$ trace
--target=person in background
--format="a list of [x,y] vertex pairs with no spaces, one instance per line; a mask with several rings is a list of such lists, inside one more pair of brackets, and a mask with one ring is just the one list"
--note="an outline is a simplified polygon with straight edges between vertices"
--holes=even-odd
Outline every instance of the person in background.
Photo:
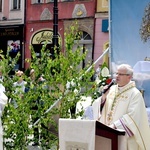
[[24,81],[23,76],[24,75],[23,71],[20,71],[20,70],[16,72],[16,77],[19,79],[17,81],[13,83],[13,86],[16,87],[16,93],[21,92],[19,93],[25,92],[25,87],[27,83],[28,82]]
[[[150,144],[149,140],[150,136],[150,128],[148,122],[148,118],[145,106],[144,100],[140,91],[137,89],[134,81],[132,81],[133,74],[133,70],[130,65],[126,64],[122,64],[118,66],[116,74],[116,85],[112,85],[109,90],[96,100],[94,101],[92,105],[93,117],[94,120],[97,120],[102,123],[115,129],[121,129],[125,130],[126,133],[125,137],[126,141],[120,146],[125,146],[123,147],[125,148],[121,147],[121,150],[150,150]],[[106,89],[107,87],[108,86],[104,87]]]
[[[20,98],[23,98],[23,94],[25,91],[26,86],[27,82],[25,80],[24,82],[23,75],[24,75],[23,71],[18,70],[16,73],[17,81],[13,83],[13,85],[15,88],[15,94],[19,95]],[[12,100],[12,104],[13,103],[15,108],[19,107],[18,106],[16,101],[14,100]]]
[[100,75],[102,64],[99,64],[99,65],[95,72],[95,77],[94,77],[96,81],[100,76]]

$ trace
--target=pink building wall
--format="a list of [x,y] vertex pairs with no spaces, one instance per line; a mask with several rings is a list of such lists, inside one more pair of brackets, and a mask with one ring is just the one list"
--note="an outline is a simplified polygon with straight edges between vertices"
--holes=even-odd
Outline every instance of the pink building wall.
[[[95,27],[95,41],[94,45],[95,43],[94,50],[94,61],[98,59],[98,57],[102,55],[104,48],[104,43],[105,45],[108,41],[109,43],[109,33],[107,32],[102,32],[102,19],[105,19],[103,18],[96,18]],[[103,61],[103,59],[102,59],[94,66],[97,68],[99,63],[102,63]]]
[[[13,9],[12,5],[12,1],[8,0],[3,0],[2,3],[2,12],[0,12],[0,25],[15,25],[24,24],[24,15],[25,17],[24,12],[25,14],[24,10],[25,6],[24,7],[25,2],[26,1],[22,0],[21,3],[20,9]],[[3,16],[4,17],[8,18],[5,20],[3,20]]]
[[[10,1],[6,0],[3,2],[3,9],[4,7],[3,12],[3,16],[7,17],[8,19],[9,15],[9,8],[8,10],[9,6],[9,2]],[[6,8],[7,8],[7,9],[6,10]]]

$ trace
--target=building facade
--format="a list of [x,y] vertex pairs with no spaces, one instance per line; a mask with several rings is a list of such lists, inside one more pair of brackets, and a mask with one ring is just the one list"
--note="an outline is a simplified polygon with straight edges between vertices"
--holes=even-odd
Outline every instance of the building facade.
[[21,55],[15,67],[15,69],[20,69],[24,68],[24,23],[25,5],[25,1],[23,0],[0,0],[0,49],[4,52],[2,53],[6,54],[8,50],[11,57],[15,57],[18,52],[20,52]]
[[[95,40],[94,47],[94,61],[100,56],[101,56],[103,52],[107,47],[108,49],[109,43],[109,25],[108,21],[109,15],[109,7],[108,0],[97,0],[97,6],[95,16],[95,37],[93,38],[95,38],[94,42]],[[106,62],[108,65],[109,67],[109,59],[108,54],[104,56],[103,59],[102,59],[96,64],[96,68],[98,67],[99,63],[101,63]]]
[[[87,50],[88,48],[88,54],[86,59],[82,65],[84,68],[84,65],[90,60],[92,62],[94,49],[93,50],[94,37],[94,33],[95,11],[96,7],[95,0],[60,0],[62,1],[58,1],[58,34],[61,40],[61,45],[62,51],[65,51],[64,42],[64,35],[65,29],[67,29],[76,19],[78,22],[80,31],[84,32],[83,33],[83,36],[80,41],[81,46],[86,47]],[[25,55],[26,59],[31,57],[30,48],[29,50],[30,45],[33,45],[35,51],[38,57],[40,55],[40,51],[42,44],[44,41],[48,41],[49,46],[50,48],[52,44],[53,32],[53,10],[54,4],[53,0],[30,0],[32,1],[27,1],[26,10],[26,30],[25,51]]]
[[[5,55],[8,49],[12,57],[15,57],[18,51],[20,52],[21,56],[15,69],[24,69],[30,66],[24,62],[26,58],[31,58],[31,54],[30,47],[32,45],[38,57],[39,56],[42,45],[45,41],[49,41],[48,42],[49,49],[52,45],[53,31],[53,16],[54,0],[31,0],[27,1],[23,0],[0,0],[0,49],[2,49]],[[88,50],[87,59],[81,64],[83,68],[88,62],[92,62],[98,58],[102,53],[105,48],[108,47],[109,36],[108,33],[108,1],[106,0],[58,0],[58,34],[61,40],[61,50],[65,51],[64,37],[64,33],[67,28],[76,20],[78,21],[80,31],[83,31],[83,36],[80,41],[81,46],[82,46]],[[101,60],[101,62],[105,60]],[[98,66],[98,64],[95,65]]]

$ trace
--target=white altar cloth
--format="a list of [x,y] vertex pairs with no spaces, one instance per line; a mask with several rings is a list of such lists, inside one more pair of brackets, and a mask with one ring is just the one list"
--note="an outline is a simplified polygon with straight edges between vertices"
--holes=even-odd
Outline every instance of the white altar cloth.
[[150,73],[150,61],[138,61],[133,67],[133,69],[135,73],[140,73],[138,72],[143,73]]
[[[98,149],[107,150],[111,150],[111,139],[109,138],[104,138],[106,137],[96,135],[96,121],[94,120],[84,120],[68,119],[64,119],[60,118],[59,121],[59,146],[60,150],[100,150]],[[119,137],[118,135],[118,150],[127,150],[127,146],[126,141],[127,143],[125,136],[120,135]]]
[[135,80],[137,88],[140,90],[143,90],[144,92],[144,99],[146,107],[150,107],[150,61],[138,61],[134,66],[133,68],[134,72],[133,79]]
[[84,120],[68,119],[59,119],[59,142],[60,150],[79,150],[94,150],[95,148],[95,121]]

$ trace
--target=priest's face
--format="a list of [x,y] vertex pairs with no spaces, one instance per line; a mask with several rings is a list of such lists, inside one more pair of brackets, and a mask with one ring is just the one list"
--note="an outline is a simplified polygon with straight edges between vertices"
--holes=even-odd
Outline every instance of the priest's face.
[[127,74],[127,70],[122,68],[118,69],[118,70],[116,74],[116,81],[119,87],[122,87],[129,83],[131,79],[132,78],[130,74]]

